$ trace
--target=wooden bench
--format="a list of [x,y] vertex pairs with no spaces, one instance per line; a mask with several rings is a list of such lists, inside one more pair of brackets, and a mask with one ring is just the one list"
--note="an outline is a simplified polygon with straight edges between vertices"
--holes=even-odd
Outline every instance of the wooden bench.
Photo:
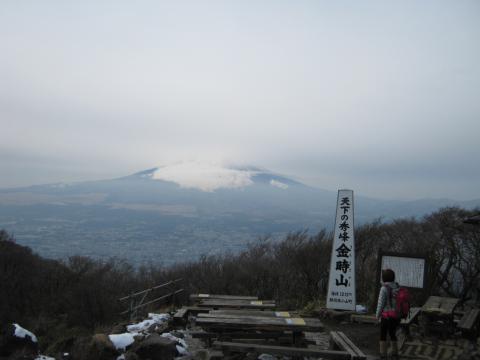
[[290,356],[311,357],[340,360],[348,360],[353,359],[347,351],[325,350],[320,350],[309,348],[304,348],[280,346],[253,344],[244,343],[226,342],[215,341],[212,345],[216,348],[220,348],[225,353],[232,352],[266,354]]
[[448,336],[453,334],[455,330],[454,313],[460,299],[448,297],[430,296],[422,307],[421,309],[422,321],[422,331],[424,336],[428,336],[431,331],[441,332],[443,338],[447,338]]
[[462,317],[457,325],[457,328],[461,330],[463,334],[468,335],[468,336],[473,335],[475,338],[479,331],[478,325],[480,318],[480,309],[472,309],[465,313]]
[[[375,315],[361,314],[352,314],[350,318],[351,322],[374,324],[378,323],[378,320]],[[412,307],[410,310],[409,316],[406,318],[401,320],[400,325],[403,326],[408,326],[416,320],[421,311],[421,307]]]
[[368,357],[342,332],[340,331],[331,331],[330,334],[330,347],[333,349],[339,349],[346,352],[350,355],[350,359],[355,360],[364,360]]
[[206,299],[225,300],[258,300],[258,296],[246,296],[228,295],[206,294],[191,294],[190,296],[190,300],[195,301],[201,301]]

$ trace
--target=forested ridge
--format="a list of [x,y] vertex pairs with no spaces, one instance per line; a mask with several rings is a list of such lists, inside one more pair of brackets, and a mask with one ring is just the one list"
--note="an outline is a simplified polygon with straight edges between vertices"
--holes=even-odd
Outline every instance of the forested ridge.
[[[187,293],[253,294],[265,299],[275,299],[281,307],[298,309],[324,300],[328,284],[332,234],[324,230],[313,236],[304,231],[291,233],[279,242],[265,237],[257,240],[241,253],[205,256],[196,261],[165,267],[156,264],[135,268],[125,260],[111,259],[104,261],[75,256],[63,261],[41,258],[29,248],[17,244],[13,236],[0,230],[0,324],[20,322],[39,336],[41,347],[52,345],[54,337],[91,332],[119,321],[119,313],[125,308],[117,299],[133,291],[144,289],[171,279],[182,278]],[[356,248],[357,301],[371,309],[375,304],[376,290],[377,254],[379,249],[397,252],[425,255],[428,263],[427,288],[424,293],[415,294],[415,301],[420,303],[427,294],[440,294],[458,297],[464,302],[478,302],[480,291],[480,227],[463,223],[464,219],[479,212],[457,208],[444,208],[421,219],[401,219],[387,223],[378,220],[361,226],[355,230]]]

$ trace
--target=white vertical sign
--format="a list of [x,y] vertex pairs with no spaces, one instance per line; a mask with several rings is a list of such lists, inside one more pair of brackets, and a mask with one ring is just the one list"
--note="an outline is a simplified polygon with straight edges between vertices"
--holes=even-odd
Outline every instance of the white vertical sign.
[[355,267],[354,221],[354,211],[353,190],[338,190],[336,216],[329,279],[327,298],[327,308],[333,309],[350,310],[355,310],[356,302]]

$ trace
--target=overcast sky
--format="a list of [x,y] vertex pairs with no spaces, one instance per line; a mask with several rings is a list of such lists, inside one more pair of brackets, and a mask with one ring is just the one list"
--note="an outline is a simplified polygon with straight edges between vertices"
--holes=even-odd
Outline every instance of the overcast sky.
[[327,190],[349,187],[364,195],[387,198],[447,197],[457,199],[480,199],[480,1],[366,1],[260,1],[156,1],[36,1],[2,0],[0,4],[0,188],[42,183],[118,177],[158,165],[185,160],[224,161],[261,166]]

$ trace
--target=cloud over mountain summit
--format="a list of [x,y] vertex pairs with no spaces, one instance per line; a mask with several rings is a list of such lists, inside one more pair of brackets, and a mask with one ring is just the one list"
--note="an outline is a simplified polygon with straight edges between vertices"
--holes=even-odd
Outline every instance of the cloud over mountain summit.
[[[220,189],[228,189],[243,188],[251,185],[255,182],[253,178],[262,172],[258,169],[251,167],[244,168],[234,167],[213,162],[196,162],[195,161],[178,163],[157,168],[151,175],[152,179],[173,182],[184,188],[198,189],[207,192],[211,192]],[[277,180],[272,179],[269,184],[286,190],[289,186]]]

